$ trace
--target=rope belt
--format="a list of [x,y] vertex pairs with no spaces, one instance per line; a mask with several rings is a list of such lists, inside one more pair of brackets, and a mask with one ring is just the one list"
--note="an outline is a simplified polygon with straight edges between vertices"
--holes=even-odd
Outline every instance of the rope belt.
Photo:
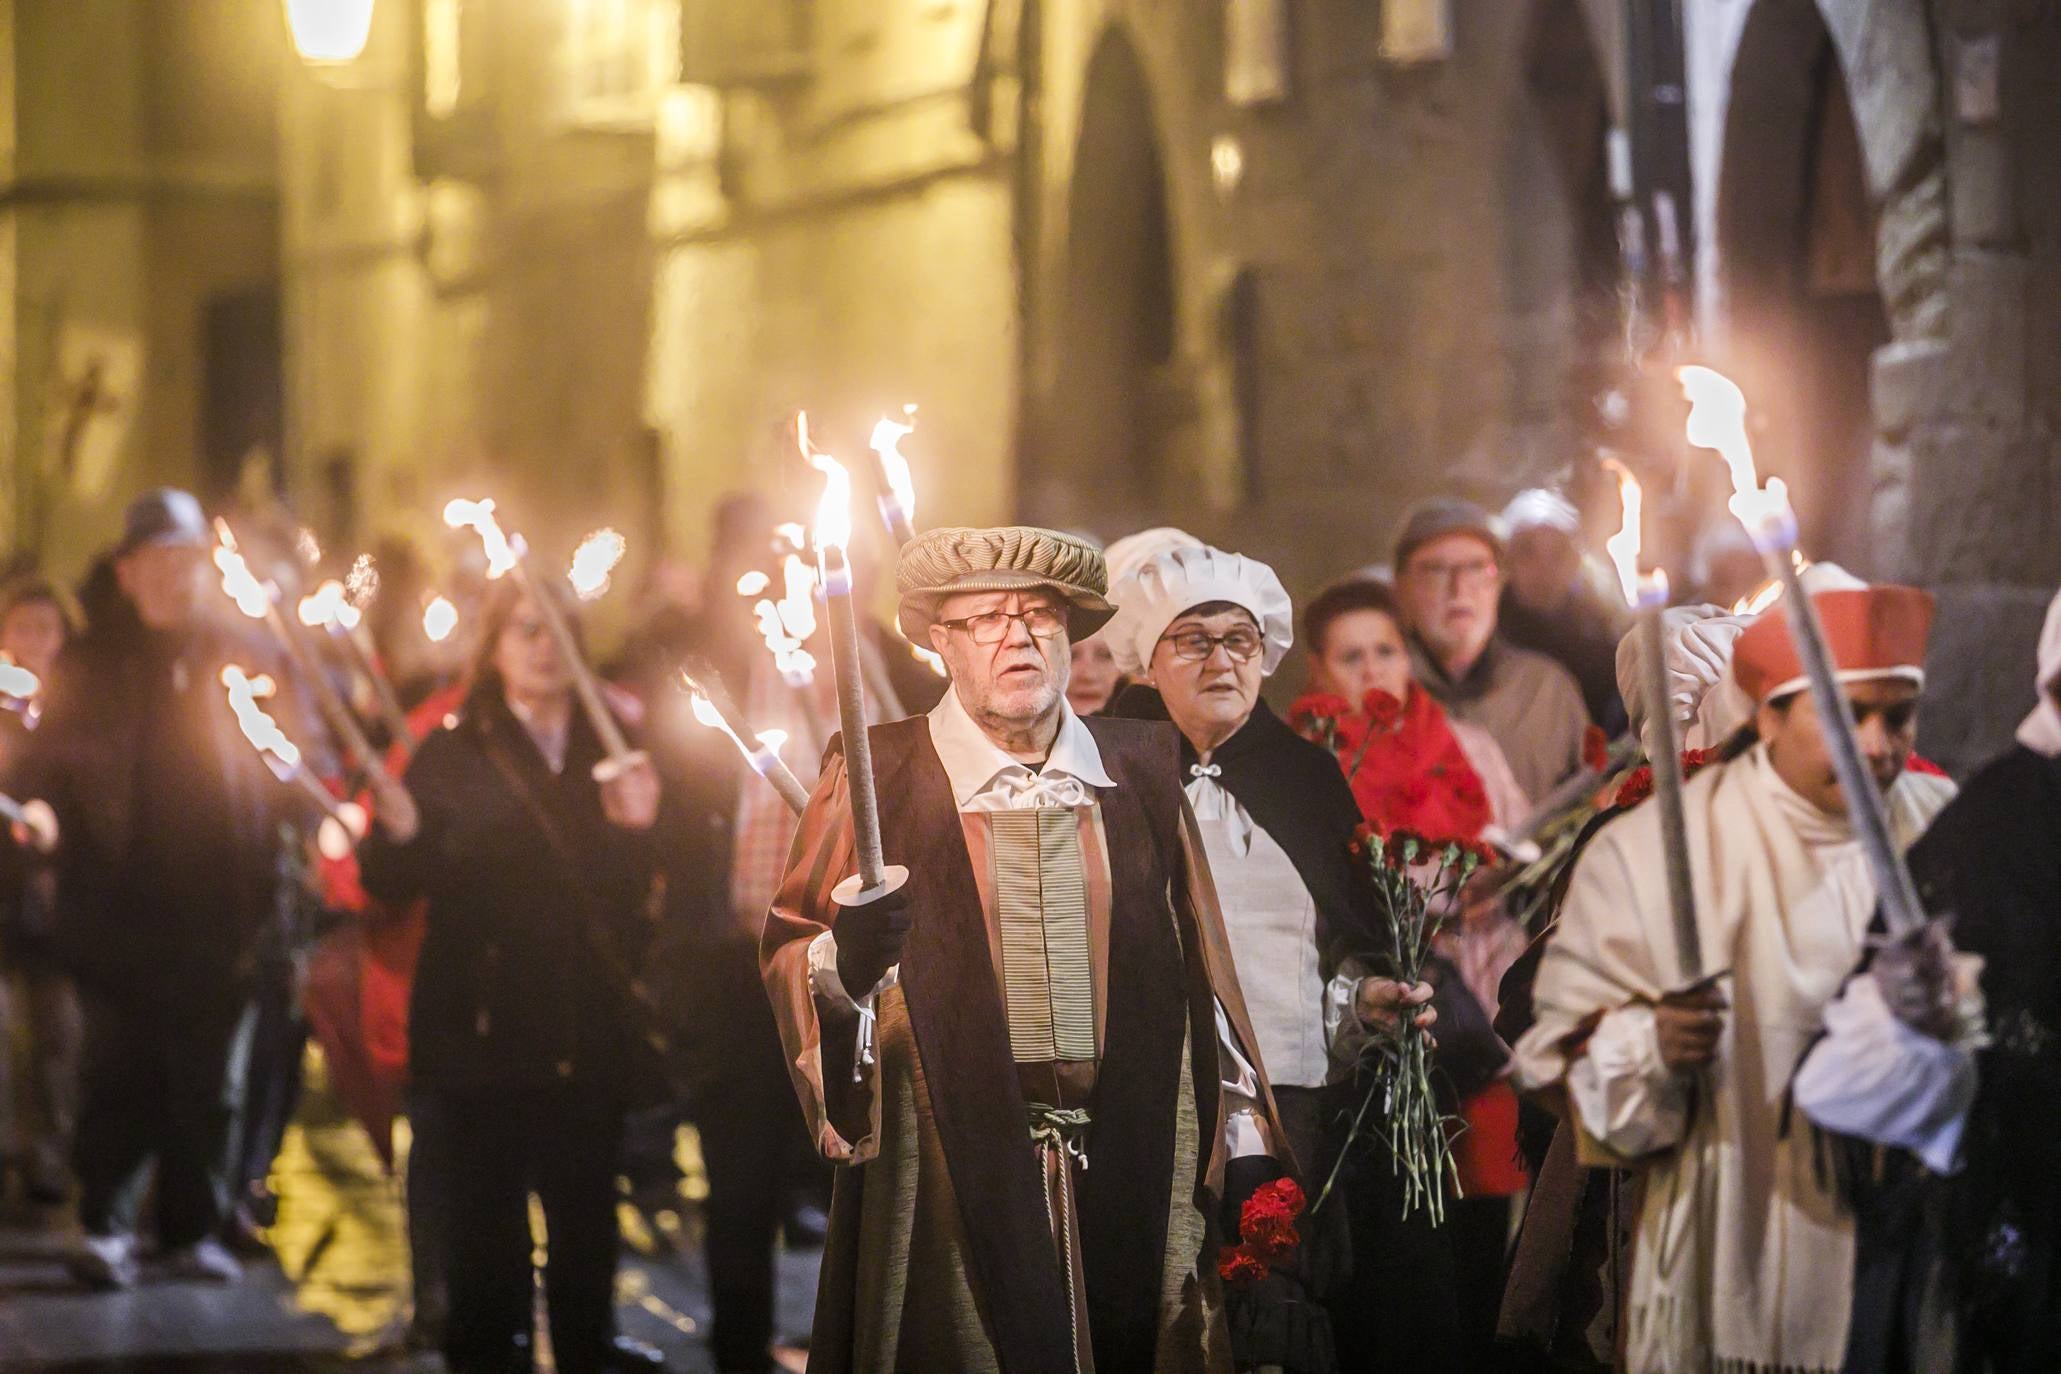
[[1089,1167],[1084,1136],[1093,1118],[1086,1108],[1061,1109],[1041,1104],[1030,1104],[1027,1109],[1031,1137],[1035,1147],[1042,1151],[1062,1150],[1084,1170]]

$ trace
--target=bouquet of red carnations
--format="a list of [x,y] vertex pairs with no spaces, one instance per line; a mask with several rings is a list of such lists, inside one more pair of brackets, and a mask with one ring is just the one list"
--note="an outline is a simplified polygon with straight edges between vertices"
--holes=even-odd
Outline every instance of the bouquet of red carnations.
[[[1442,1223],[1448,1187],[1458,1196],[1458,1177],[1450,1145],[1458,1119],[1441,1108],[1432,1078],[1434,1041],[1408,1008],[1390,1025],[1377,1032],[1362,1055],[1360,1071],[1370,1082],[1353,1118],[1348,1142],[1317,1200],[1320,1207],[1337,1181],[1351,1143],[1365,1137],[1385,1142],[1397,1174],[1404,1179],[1403,1215],[1424,1206],[1434,1224]],[[1492,852],[1477,842],[1452,839],[1434,840],[1406,831],[1383,832],[1363,826],[1355,847],[1370,866],[1387,920],[1390,975],[1408,987],[1420,983],[1448,914],[1457,910],[1460,889]]]

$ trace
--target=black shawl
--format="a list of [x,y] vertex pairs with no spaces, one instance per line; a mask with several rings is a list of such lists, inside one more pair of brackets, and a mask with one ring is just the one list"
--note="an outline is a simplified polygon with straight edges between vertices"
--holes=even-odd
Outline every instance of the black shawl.
[[[1211,764],[1221,770],[1218,781],[1286,853],[1315,903],[1319,914],[1318,944],[1327,979],[1344,958],[1355,955],[1377,963],[1386,943],[1376,938],[1381,926],[1371,874],[1351,849],[1363,817],[1336,759],[1327,749],[1297,735],[1260,699],[1245,725],[1212,754]],[[1109,710],[1113,716],[1157,720],[1171,719],[1158,691],[1138,683],[1125,689]],[[1181,741],[1181,778],[1188,781],[1200,757],[1184,736]]]

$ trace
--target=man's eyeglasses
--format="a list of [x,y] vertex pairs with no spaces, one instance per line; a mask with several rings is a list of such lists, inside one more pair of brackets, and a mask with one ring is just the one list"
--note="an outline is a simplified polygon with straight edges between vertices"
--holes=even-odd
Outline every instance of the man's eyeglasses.
[[1066,617],[1056,608],[1039,606],[1020,612],[994,611],[957,619],[937,621],[939,625],[964,632],[977,644],[989,645],[1001,642],[1008,636],[1012,622],[1020,621],[1031,635],[1040,639],[1054,639],[1066,630]]
[[1427,561],[1411,563],[1405,570],[1406,575],[1441,583],[1447,583],[1466,588],[1477,588],[1494,579],[1498,572],[1497,562],[1487,559],[1473,559],[1461,562]]
[[1207,660],[1218,646],[1222,646],[1231,659],[1238,663],[1250,662],[1263,646],[1260,636],[1248,628],[1235,628],[1222,635],[1212,635],[1200,630],[1189,630],[1163,637],[1164,642],[1169,643],[1177,657],[1185,661],[1198,662]]

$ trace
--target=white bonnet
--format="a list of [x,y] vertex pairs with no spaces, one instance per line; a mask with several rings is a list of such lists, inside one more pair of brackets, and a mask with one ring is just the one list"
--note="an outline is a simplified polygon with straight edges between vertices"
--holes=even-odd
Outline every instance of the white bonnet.
[[1177,527],[1152,527],[1111,541],[1104,550],[1110,586],[1114,586],[1139,569],[1145,562],[1162,553],[1178,548],[1203,546],[1204,541]]
[[1252,615],[1262,634],[1262,673],[1272,674],[1293,643],[1293,606],[1275,572],[1268,565],[1242,555],[1198,544],[1170,548],[1146,558],[1110,590],[1118,611],[1103,631],[1122,672],[1135,676],[1148,666],[1157,642],[1174,619],[1195,606],[1220,600],[1243,608]]

